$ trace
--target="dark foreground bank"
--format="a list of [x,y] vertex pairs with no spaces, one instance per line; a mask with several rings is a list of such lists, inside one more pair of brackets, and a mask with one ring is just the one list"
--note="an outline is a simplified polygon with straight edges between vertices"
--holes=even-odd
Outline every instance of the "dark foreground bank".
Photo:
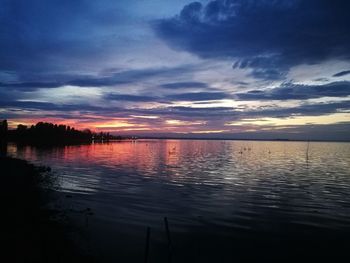
[[1,181],[0,187],[1,201],[1,247],[0,262],[90,262],[93,260],[85,255],[73,243],[70,236],[72,232],[68,225],[62,220],[58,220],[57,216],[60,211],[56,211],[49,209],[47,205],[50,197],[50,186],[53,182],[49,175],[49,168],[41,167],[36,167],[23,160],[6,157],[0,157]]

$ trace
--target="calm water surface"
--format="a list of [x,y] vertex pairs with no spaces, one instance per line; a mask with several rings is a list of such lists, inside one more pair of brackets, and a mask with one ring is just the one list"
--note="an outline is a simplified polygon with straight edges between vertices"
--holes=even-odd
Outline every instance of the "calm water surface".
[[[295,246],[300,242],[315,242],[317,248],[328,247],[336,241],[340,248],[350,234],[350,143],[311,142],[307,153],[307,142],[208,141],[204,140],[141,140],[134,142],[84,145],[45,149],[8,145],[8,155],[29,160],[37,164],[50,166],[58,179],[61,204],[81,228],[86,248],[105,262],[139,262],[143,261],[146,233],[146,227],[151,227],[150,262],[167,262],[169,255],[168,243],[163,218],[168,217],[171,236],[173,262],[232,262],[238,258],[243,259],[269,257],[263,253],[273,246],[283,244],[287,247]],[[260,256],[254,256],[249,252],[257,250]]]

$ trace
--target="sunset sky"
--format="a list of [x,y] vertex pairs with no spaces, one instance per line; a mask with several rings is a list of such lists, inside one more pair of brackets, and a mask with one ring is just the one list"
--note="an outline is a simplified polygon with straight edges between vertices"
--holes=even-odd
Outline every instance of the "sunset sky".
[[260,0],[223,0],[194,2],[185,0],[41,0],[0,0],[0,119],[8,119],[11,128],[20,123],[29,125],[41,121],[67,124],[81,129],[88,128],[97,131],[108,131],[118,134],[189,137],[323,139],[350,140],[350,0]]

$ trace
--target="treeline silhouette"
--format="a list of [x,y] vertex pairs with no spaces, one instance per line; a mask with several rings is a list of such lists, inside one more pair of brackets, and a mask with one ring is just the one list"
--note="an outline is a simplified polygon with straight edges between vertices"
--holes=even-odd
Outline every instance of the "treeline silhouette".
[[88,129],[81,131],[69,126],[65,125],[59,125],[51,123],[43,122],[39,122],[35,125],[32,125],[29,127],[25,125],[19,124],[15,130],[9,130],[6,119],[0,123],[0,131],[1,141],[9,141],[26,143],[35,144],[47,144],[51,145],[60,144],[68,144],[89,143],[93,141],[99,141],[122,140],[122,137],[118,136],[114,136],[108,133],[101,132],[99,133],[95,133]]
[[8,129],[8,125],[7,120],[4,120],[0,122],[0,142],[2,142],[6,141],[7,137]]

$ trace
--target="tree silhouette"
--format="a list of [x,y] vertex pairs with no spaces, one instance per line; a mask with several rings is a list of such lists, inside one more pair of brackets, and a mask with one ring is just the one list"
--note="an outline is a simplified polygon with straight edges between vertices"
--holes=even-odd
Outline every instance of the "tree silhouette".
[[81,131],[69,126],[61,124],[56,124],[45,122],[39,122],[35,125],[27,126],[20,123],[15,130],[8,130],[7,120],[3,120],[5,121],[0,122],[0,136],[2,142],[11,141],[23,143],[34,144],[52,145],[63,144],[70,144],[89,143],[93,141],[99,141],[103,142],[112,140],[119,140],[123,139],[119,136],[113,136],[108,133],[103,132],[95,133],[88,129]]
[[6,140],[8,131],[8,125],[7,120],[2,120],[4,121],[0,122],[0,141],[2,142]]

